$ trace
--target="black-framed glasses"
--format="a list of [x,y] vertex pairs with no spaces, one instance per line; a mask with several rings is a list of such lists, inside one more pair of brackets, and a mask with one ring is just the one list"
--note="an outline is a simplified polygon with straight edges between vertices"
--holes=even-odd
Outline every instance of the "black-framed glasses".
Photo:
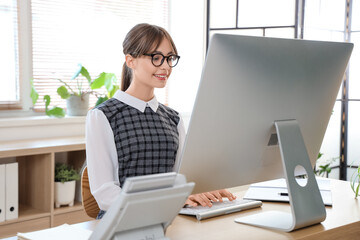
[[166,56],[165,56],[161,53],[153,53],[151,54],[143,54],[143,55],[152,57],[151,58],[152,64],[156,67],[157,67],[161,66],[164,62],[165,58],[168,64],[171,68],[175,67],[177,65],[180,58],[180,56],[173,54]]

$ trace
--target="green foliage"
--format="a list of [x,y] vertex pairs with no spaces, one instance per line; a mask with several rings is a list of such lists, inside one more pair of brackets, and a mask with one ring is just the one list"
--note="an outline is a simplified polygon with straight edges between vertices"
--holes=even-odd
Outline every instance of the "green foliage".
[[70,97],[70,94],[65,86],[60,86],[57,90],[57,92],[60,96],[62,99],[66,99]]
[[359,195],[360,181],[360,166],[358,166],[356,170],[352,175],[350,179],[350,182],[351,188],[355,194],[355,198],[356,200]]
[[55,117],[60,118],[64,117],[66,113],[65,114],[65,110],[59,107],[56,107],[56,106],[49,109],[50,101],[51,101],[50,98],[49,94],[44,96],[45,107],[45,111],[46,115]]
[[55,182],[62,182],[62,183],[75,180],[80,180],[80,175],[75,169],[68,165],[63,163],[56,163],[55,170]]
[[99,97],[95,105],[96,106],[104,102],[109,99],[106,95],[105,97]]
[[32,100],[33,105],[37,102],[39,95],[35,89],[33,84],[33,80],[31,80],[31,91],[30,96]]
[[[316,165],[315,163],[314,170],[314,174],[321,177],[327,177],[330,173],[332,170],[331,166],[330,166],[335,160],[339,158],[339,157],[335,158],[332,158],[327,160],[323,163],[324,164],[319,166],[319,169],[316,169]],[[323,156],[323,155],[324,154],[319,152],[318,154],[317,161]]]
[[[119,88],[117,81],[116,75],[113,73],[108,73],[102,72],[93,82],[87,69],[79,63],[78,68],[74,74],[71,78],[71,80],[76,80],[77,89],[73,90],[69,84],[60,79],[56,79],[64,84],[58,88],[57,92],[62,99],[68,99],[72,95],[81,97],[82,95],[87,93],[94,94],[98,99],[95,106],[96,106],[107,100],[112,97]],[[64,109],[54,106],[56,107],[49,108],[51,100],[50,95],[44,96],[45,105],[45,109],[46,115],[60,118],[65,116],[66,113]],[[39,96],[35,89],[33,85],[33,81],[31,81],[31,87],[32,87],[30,96],[34,105],[37,101]],[[79,74],[86,78],[89,86],[83,88],[82,83],[79,79]],[[103,87],[104,86],[108,94],[102,95],[93,90]]]

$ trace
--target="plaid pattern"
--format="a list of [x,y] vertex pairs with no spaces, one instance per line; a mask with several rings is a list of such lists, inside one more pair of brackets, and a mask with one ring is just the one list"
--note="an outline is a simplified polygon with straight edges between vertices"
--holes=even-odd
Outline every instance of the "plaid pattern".
[[114,98],[113,98],[96,107],[103,112],[107,118],[113,131],[117,151],[119,166],[118,172],[119,174],[120,186],[122,187],[125,181],[126,177],[137,176],[160,173],[171,172],[175,163],[176,156],[179,143],[179,136],[177,126],[180,119],[177,112],[161,104],[160,103],[156,113],[152,111],[150,107],[146,107],[144,114],[136,109]]

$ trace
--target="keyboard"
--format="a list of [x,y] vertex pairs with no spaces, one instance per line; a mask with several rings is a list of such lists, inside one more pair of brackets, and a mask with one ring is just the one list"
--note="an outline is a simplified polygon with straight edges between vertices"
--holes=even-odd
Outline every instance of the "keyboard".
[[211,207],[206,207],[200,206],[192,207],[190,206],[182,208],[179,213],[185,215],[189,215],[196,216],[197,220],[201,220],[221,215],[229,214],[231,213],[249,209],[257,207],[261,207],[262,203],[261,201],[237,199],[230,201],[227,199],[223,199],[223,202],[212,202],[213,206]]

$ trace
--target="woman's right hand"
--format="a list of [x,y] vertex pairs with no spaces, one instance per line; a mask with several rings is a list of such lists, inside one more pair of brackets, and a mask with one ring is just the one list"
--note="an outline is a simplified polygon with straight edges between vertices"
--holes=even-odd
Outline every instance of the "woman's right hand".
[[185,204],[192,206],[198,206],[198,205],[211,207],[212,206],[212,202],[223,202],[222,198],[225,197],[229,199],[231,201],[235,200],[237,198],[232,193],[225,189],[220,189],[222,190],[219,190],[190,195],[186,201]]

